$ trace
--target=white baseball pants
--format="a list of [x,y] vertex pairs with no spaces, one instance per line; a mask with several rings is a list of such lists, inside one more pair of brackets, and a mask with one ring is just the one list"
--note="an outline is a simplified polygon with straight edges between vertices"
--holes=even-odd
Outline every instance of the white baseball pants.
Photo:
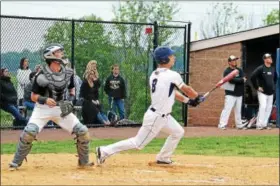
[[59,106],[51,107],[47,106],[49,105],[44,105],[36,103],[36,104],[33,111],[28,123],[32,123],[37,125],[39,128],[39,133],[47,123],[50,119],[51,120],[57,124],[62,128],[67,131],[71,134],[73,129],[75,125],[79,123],[79,121],[77,117],[72,113],[63,118],[61,116],[60,118],[61,110]]
[[226,95],[225,98],[224,108],[222,112],[220,117],[219,126],[217,127],[226,127],[227,123],[228,125],[228,120],[231,113],[233,107],[234,107],[234,111],[236,127],[239,128],[240,128],[243,126],[242,123],[241,111],[242,107],[242,96],[236,97],[237,96]]
[[182,126],[170,115],[163,117],[159,114],[154,112],[149,109],[145,114],[144,117],[142,126],[139,130],[136,136],[116,143],[106,146],[101,146],[101,151],[105,154],[105,158],[122,151],[133,149],[141,149],[145,147],[148,143],[158,135],[160,131],[167,133],[170,136],[166,140],[164,145],[158,155],[157,154],[156,160],[169,162],[171,156],[175,150],[180,140],[184,134],[184,130]]
[[270,115],[271,115],[271,113],[273,105],[273,95],[269,95],[263,94],[264,93],[258,91],[257,94],[258,94],[259,106],[259,111],[258,113],[256,126],[261,128],[266,127],[267,127]]

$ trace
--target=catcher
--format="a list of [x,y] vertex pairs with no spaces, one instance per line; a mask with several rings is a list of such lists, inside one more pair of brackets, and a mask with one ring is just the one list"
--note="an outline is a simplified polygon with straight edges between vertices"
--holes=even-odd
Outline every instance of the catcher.
[[75,94],[73,70],[67,67],[64,58],[63,60],[64,52],[63,46],[59,44],[51,44],[43,51],[43,56],[47,64],[40,69],[35,76],[34,82],[32,88],[31,100],[36,103],[31,117],[27,125],[21,133],[16,152],[12,161],[9,165],[10,170],[14,170],[21,166],[23,161],[31,150],[32,143],[36,138],[48,121],[51,120],[60,126],[71,134],[75,134],[77,142],[76,144],[78,155],[78,167],[89,167],[95,164],[89,161],[89,143],[90,139],[88,129],[85,125],[81,124],[77,117],[72,113],[73,109],[72,100],[63,100],[64,95],[68,87],[70,98],[74,98]]

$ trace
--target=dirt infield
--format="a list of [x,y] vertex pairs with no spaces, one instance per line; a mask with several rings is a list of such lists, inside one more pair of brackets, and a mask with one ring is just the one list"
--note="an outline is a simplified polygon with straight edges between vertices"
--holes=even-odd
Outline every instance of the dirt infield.
[[[274,128],[271,130],[261,130],[261,131],[253,129],[247,130],[239,130],[230,128],[226,130],[220,130],[214,127],[185,127],[185,137],[194,137],[217,136],[230,136],[253,135],[274,135],[279,134],[279,128]],[[90,134],[93,139],[122,139],[134,136],[136,135],[139,129],[138,127],[134,128],[130,127],[128,128],[90,128]],[[45,140],[43,141],[52,140],[62,140],[73,139],[73,136],[70,135],[65,131],[61,129],[44,129],[37,137],[38,140]],[[9,143],[18,141],[21,131],[22,130],[1,130],[1,143]],[[160,132],[159,138],[166,137],[166,134]]]
[[[155,155],[147,154],[119,154],[106,160],[105,164],[100,167],[95,166],[89,169],[84,170],[76,168],[77,157],[73,154],[32,154],[28,156],[28,163],[24,163],[20,169],[16,171],[8,171],[7,166],[8,162],[12,159],[12,155],[1,155],[1,185],[257,185],[277,185],[279,182],[279,158],[259,158],[237,157],[223,157],[203,156],[175,155],[174,160],[179,164],[172,166],[156,166],[150,162],[154,160]],[[91,154],[91,159],[94,158],[94,154]]]
[[[28,163],[24,162],[23,166],[17,171],[8,171],[8,164],[14,155],[1,155],[1,185],[277,185],[279,182],[279,158],[227,157],[201,156],[181,155],[175,155],[173,158],[179,165],[161,167],[149,162],[154,161],[155,155],[151,154],[119,154],[108,159],[102,167],[95,167],[85,170],[77,169],[77,157],[73,154],[30,154],[28,157]],[[258,131],[253,129],[251,130],[242,130],[230,129],[223,131],[213,127],[187,127],[185,130],[185,137],[222,136],[261,135],[274,135],[279,134],[279,129]],[[128,138],[135,135],[140,128],[94,128],[90,129],[91,138],[118,139]],[[74,138],[62,129],[44,129],[38,136],[38,140],[63,140],[72,139]],[[1,143],[17,142],[21,131],[1,131]],[[161,133],[158,138],[166,137],[166,134]],[[95,154],[91,154],[90,158],[95,161]]]

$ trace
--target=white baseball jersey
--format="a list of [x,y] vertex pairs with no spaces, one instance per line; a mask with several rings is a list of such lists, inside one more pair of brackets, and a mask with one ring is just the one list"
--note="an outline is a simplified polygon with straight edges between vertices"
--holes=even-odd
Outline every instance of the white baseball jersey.
[[179,73],[173,71],[166,68],[157,68],[156,70],[152,72],[149,82],[150,82],[151,98],[151,107],[155,109],[156,109],[157,112],[165,114],[170,113],[171,113],[173,104],[174,104],[175,100],[175,87],[181,88],[183,85],[183,81]]

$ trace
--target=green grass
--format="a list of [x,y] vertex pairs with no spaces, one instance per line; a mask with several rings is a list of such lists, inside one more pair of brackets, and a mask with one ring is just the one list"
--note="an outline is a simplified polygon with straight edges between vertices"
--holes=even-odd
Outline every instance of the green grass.
[[[276,158],[279,157],[279,136],[275,135],[268,136],[249,136],[227,137],[214,137],[192,138],[186,138],[182,139],[176,150],[175,154],[203,155],[226,156],[240,156],[263,157],[272,157]],[[33,143],[32,153],[76,153],[75,145],[73,140],[69,140],[67,141],[41,141]],[[165,139],[154,139],[150,144],[140,151],[134,150],[127,151],[123,153],[157,153],[160,149],[164,143]],[[16,148],[16,144],[1,144],[1,154],[10,154],[14,153]],[[92,140],[91,145],[91,150],[93,153],[96,146],[110,144],[119,140],[98,140]]]
[[0,110],[0,120],[1,118],[0,125],[2,127],[11,127],[13,123],[13,118],[11,114],[6,112],[2,110]]

